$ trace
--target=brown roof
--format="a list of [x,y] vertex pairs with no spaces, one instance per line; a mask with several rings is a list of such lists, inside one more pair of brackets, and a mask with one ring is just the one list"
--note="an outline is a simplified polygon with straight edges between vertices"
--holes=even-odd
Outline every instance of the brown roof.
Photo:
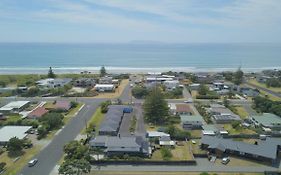
[[185,104],[176,104],[176,112],[180,112],[178,113],[185,112],[191,112],[192,113],[193,112],[189,105]]
[[30,113],[29,112],[28,117],[41,117],[45,114],[48,113],[48,109],[47,111],[44,107],[39,107],[37,108]]
[[71,106],[70,102],[66,101],[56,101],[55,108],[57,109],[61,109],[68,110],[72,107]]

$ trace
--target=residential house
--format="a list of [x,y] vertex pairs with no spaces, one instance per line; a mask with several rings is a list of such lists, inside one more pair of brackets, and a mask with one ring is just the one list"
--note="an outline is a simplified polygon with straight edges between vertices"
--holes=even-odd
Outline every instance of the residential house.
[[200,84],[198,83],[192,83],[194,84],[190,84],[189,87],[190,90],[198,90],[200,86]]
[[243,157],[250,158],[257,160],[262,160],[260,161],[268,162],[268,161],[273,163],[277,162],[279,155],[280,148],[281,144],[281,140],[278,138],[271,138],[269,137],[264,140],[260,140],[258,141],[254,144],[247,143],[240,141],[235,141],[231,139],[226,139],[219,137],[209,136],[203,135],[201,141],[201,148],[204,149],[208,149],[211,154],[215,154],[218,157],[223,157],[231,154]]
[[14,101],[12,102],[11,102],[4,106],[0,108],[0,112],[4,114],[11,113],[18,113],[25,109],[25,108],[29,106],[30,102],[28,101]]
[[46,78],[48,79],[43,79],[36,82],[37,86],[40,88],[44,89],[55,88],[62,87],[70,83],[71,83],[72,79],[70,78]]
[[94,138],[89,142],[89,143],[92,148],[97,148],[104,149],[104,153],[108,156],[110,157],[116,155],[123,155],[125,154],[137,156],[148,156],[151,154],[151,150],[149,144],[150,143],[143,138],[144,137],[136,136],[125,137],[117,136],[98,136]]
[[256,77],[256,80],[260,83],[266,83],[267,81],[268,80],[272,78],[271,76],[261,75],[260,75]]
[[175,141],[172,141],[170,137],[171,136],[161,136],[159,139],[159,145],[162,146],[175,146],[176,142],[175,144]]
[[202,117],[203,116],[197,115],[180,115],[181,121],[181,122],[183,129],[189,130],[196,129],[202,129],[203,124],[204,120]]
[[129,107],[124,105],[110,105],[106,114],[105,115],[104,119],[101,124],[99,130],[99,135],[108,135],[115,136],[118,134],[122,120],[124,116],[124,113],[128,113],[132,112],[132,108]]
[[94,88],[96,91],[103,92],[111,92],[115,90],[115,85],[111,84],[96,84]]
[[176,104],[176,114],[181,115],[183,114],[188,115],[192,115],[193,111],[189,105],[187,104]]
[[259,96],[260,93],[258,89],[255,89],[247,87],[242,87],[241,86],[240,91],[243,95],[245,95],[249,97],[254,97]]
[[256,126],[260,126],[264,128],[264,131],[266,128],[271,129],[266,131],[275,130],[281,130],[281,118],[278,116],[274,114],[270,113],[264,113],[261,115],[254,115],[250,117],[252,121],[253,121]]
[[93,78],[80,78],[78,79],[74,81],[73,80],[73,85],[79,87],[94,87],[96,83],[96,80]]
[[171,81],[164,81],[163,83],[167,90],[172,90],[178,87],[179,87],[179,81],[177,80],[173,80]]
[[0,129],[0,145],[6,145],[9,141],[11,138],[16,137],[21,140],[27,137],[28,133],[28,131],[33,127],[31,126],[5,126],[1,128]]
[[211,107],[206,110],[211,114],[214,121],[215,122],[219,124],[228,123],[230,123],[234,121],[241,121],[241,118],[237,115],[235,114],[230,110],[224,106],[222,105],[216,104],[212,104],[209,106]]
[[27,115],[27,118],[32,119],[36,119],[40,118],[44,115],[48,113],[48,109],[47,111],[44,107],[37,107],[37,108],[32,111],[32,112]]
[[112,83],[113,77],[106,76],[99,79],[99,84],[114,84]]
[[169,136],[170,138],[170,134],[164,133],[166,132],[152,131],[147,131],[147,137],[150,138],[159,138],[165,136]]
[[202,131],[202,135],[207,135],[212,136],[217,135],[215,134],[219,132],[219,130],[215,125],[207,124],[209,125],[204,125],[202,126],[203,130]]
[[56,109],[67,111],[71,109],[69,108],[73,107],[71,106],[71,102],[63,100],[59,100],[61,101],[56,101],[54,107]]

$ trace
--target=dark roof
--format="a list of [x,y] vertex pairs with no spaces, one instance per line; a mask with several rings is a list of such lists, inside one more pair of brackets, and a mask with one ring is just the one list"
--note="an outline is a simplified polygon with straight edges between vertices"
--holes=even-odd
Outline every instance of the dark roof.
[[246,143],[239,141],[234,141],[230,139],[225,139],[217,137],[204,135],[203,137],[202,135],[201,143],[209,146],[208,148],[214,149],[218,149],[223,151],[225,150],[229,150],[241,152],[249,154],[263,157],[272,159],[276,159],[277,157],[277,149],[278,145],[281,145],[281,139],[277,138],[268,138],[265,140],[260,140],[257,145]]
[[135,136],[126,137],[110,136],[97,136],[90,141],[90,145],[94,146],[95,144],[99,144],[98,145],[102,143],[106,148],[105,152],[138,152],[147,153],[148,151],[149,143],[141,137]]
[[101,124],[100,127],[99,131],[102,132],[118,132],[120,126],[124,113],[124,109],[129,108],[128,106],[122,105],[110,105],[106,114],[105,115],[104,119]]

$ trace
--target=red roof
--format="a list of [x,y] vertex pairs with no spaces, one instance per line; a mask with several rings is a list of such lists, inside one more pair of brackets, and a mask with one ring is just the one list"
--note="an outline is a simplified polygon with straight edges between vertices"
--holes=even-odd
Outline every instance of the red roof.
[[55,107],[56,109],[60,109],[69,110],[71,107],[71,105],[69,101],[56,101]]
[[37,108],[30,113],[29,112],[28,117],[41,117],[45,114],[48,113],[48,109],[47,111],[44,107],[39,107]]

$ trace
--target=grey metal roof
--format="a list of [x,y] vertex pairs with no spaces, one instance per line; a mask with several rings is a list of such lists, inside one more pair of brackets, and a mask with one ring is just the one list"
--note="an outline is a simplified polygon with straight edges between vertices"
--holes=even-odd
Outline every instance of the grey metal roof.
[[281,139],[275,138],[268,138],[264,141],[260,140],[257,145],[246,143],[239,141],[234,141],[230,139],[225,139],[212,136],[208,136],[204,135],[203,137],[202,135],[201,143],[204,144],[209,145],[209,148],[216,148],[222,150],[225,148],[225,150],[229,150],[241,152],[259,156],[272,159],[276,159],[277,155],[277,149],[278,145],[281,145]]
[[110,105],[106,114],[105,113],[105,117],[100,126],[100,127],[99,131],[106,132],[118,132],[122,119],[123,115],[124,115],[123,111],[125,110],[123,109],[129,107],[125,105]]
[[110,136],[97,136],[90,141],[90,145],[97,145],[98,143],[101,144],[105,145],[106,149],[105,151],[108,152],[138,152],[147,153],[148,151],[149,143],[141,137],[135,136],[126,137]]

